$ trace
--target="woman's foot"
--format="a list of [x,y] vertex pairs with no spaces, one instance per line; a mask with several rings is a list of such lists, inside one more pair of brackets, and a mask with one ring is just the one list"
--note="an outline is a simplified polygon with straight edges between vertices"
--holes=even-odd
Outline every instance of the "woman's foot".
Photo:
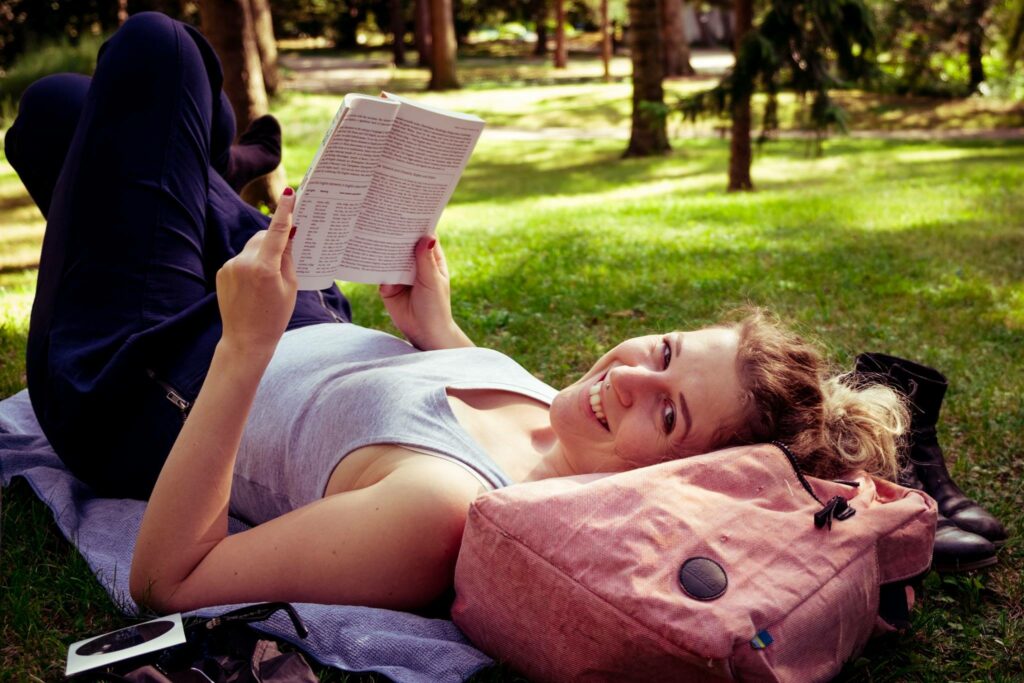
[[281,162],[281,129],[277,120],[272,115],[264,115],[254,120],[240,137],[238,143],[231,146],[228,164],[224,177],[227,182],[236,192],[240,192],[244,186],[253,180],[274,170]]

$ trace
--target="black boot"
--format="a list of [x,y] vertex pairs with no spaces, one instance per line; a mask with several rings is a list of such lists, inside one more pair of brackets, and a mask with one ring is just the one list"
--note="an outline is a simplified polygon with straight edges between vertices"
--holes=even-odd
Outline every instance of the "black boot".
[[940,513],[961,529],[983,537],[998,547],[1006,540],[1007,535],[1001,523],[977,503],[967,497],[950,477],[936,436],[936,426],[942,401],[948,385],[945,377],[937,371],[911,361],[882,354],[860,354],[856,360],[856,372],[902,393],[909,399],[911,416],[911,438],[909,446],[909,465],[899,483],[924,490],[936,500]]
[[236,192],[241,192],[242,188],[251,181],[272,171],[278,166],[281,160],[281,127],[272,115],[265,115],[255,119],[241,135],[237,144],[231,145],[228,165],[223,177]]
[[[933,546],[932,565],[937,572],[944,573],[962,572],[990,566],[997,562],[995,545],[985,538],[962,529],[939,512]],[[909,463],[906,469],[899,477],[899,484],[924,491],[924,485],[918,478],[914,470],[913,464]]]

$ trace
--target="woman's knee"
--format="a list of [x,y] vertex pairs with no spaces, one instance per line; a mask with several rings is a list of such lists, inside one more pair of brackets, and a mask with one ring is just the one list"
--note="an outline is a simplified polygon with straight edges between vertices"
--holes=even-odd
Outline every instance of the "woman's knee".
[[27,159],[37,156],[38,150],[33,150],[34,143],[50,139],[57,133],[62,139],[70,137],[64,133],[73,132],[89,87],[90,77],[79,74],[61,73],[44,77],[31,84],[23,93],[19,101],[17,117],[8,132],[5,142],[7,155],[14,166],[23,157]]
[[210,82],[214,89],[220,88],[220,67],[218,62],[211,70],[212,49],[195,29],[158,12],[141,12],[130,17],[100,49],[96,74],[103,70],[105,78],[113,78],[121,87],[136,88],[143,92],[150,88],[173,88],[173,84],[185,83],[187,88],[190,75]]

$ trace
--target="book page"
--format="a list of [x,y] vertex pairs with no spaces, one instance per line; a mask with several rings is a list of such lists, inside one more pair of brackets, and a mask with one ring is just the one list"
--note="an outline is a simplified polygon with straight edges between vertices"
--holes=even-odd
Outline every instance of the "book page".
[[401,101],[401,106],[391,128],[384,150],[355,222],[353,237],[347,242],[336,278],[349,281],[375,283],[412,284],[415,275],[414,247],[420,237],[432,233],[454,189],[484,126],[483,121],[476,117],[426,108],[386,93],[386,101]]
[[[388,141],[388,135],[399,107],[396,103],[373,97],[349,95],[336,117],[298,190],[293,222],[297,229],[292,248],[300,290],[323,289],[332,285],[344,256],[355,235],[355,223]],[[359,254],[364,247],[357,243],[351,248]]]

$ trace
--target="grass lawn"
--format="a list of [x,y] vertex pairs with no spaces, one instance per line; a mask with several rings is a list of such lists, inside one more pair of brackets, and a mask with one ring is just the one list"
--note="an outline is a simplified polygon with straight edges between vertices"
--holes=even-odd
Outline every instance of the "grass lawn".
[[[715,139],[677,141],[673,154],[656,159],[620,160],[623,143],[615,140],[539,140],[525,142],[483,138],[439,228],[453,272],[453,308],[464,328],[477,342],[506,352],[555,387],[573,381],[604,350],[624,337],[708,324],[730,307],[750,303],[771,307],[828,348],[839,368],[851,367],[854,354],[871,350],[905,356],[938,368],[951,379],[939,433],[956,478],[966,490],[1005,522],[1012,535],[995,568],[975,574],[929,578],[911,633],[872,647],[839,677],[844,681],[1020,680],[1024,675],[1024,405],[1024,198],[1024,143],[995,141],[935,143],[839,139],[826,143],[824,158],[808,158],[802,142],[777,142],[760,150],[753,170],[757,193],[725,194],[728,143]],[[68,642],[126,624],[23,483],[4,490],[0,568],[0,682],[59,678]],[[43,222],[8,164],[0,160],[0,397],[25,386],[23,355]],[[423,98],[435,104],[477,112],[494,122],[516,127],[546,127],[545,116],[563,126],[621,126],[623,86],[568,85],[481,89]],[[334,96],[291,93],[275,105],[287,133],[285,163],[290,180],[297,184],[338,101]],[[360,324],[391,329],[371,287],[346,286]],[[514,673],[500,668],[478,675],[477,681],[518,680]],[[608,88],[592,97],[572,88]],[[564,98],[578,97],[579,109],[568,108]],[[331,680],[366,680],[356,675]]]

